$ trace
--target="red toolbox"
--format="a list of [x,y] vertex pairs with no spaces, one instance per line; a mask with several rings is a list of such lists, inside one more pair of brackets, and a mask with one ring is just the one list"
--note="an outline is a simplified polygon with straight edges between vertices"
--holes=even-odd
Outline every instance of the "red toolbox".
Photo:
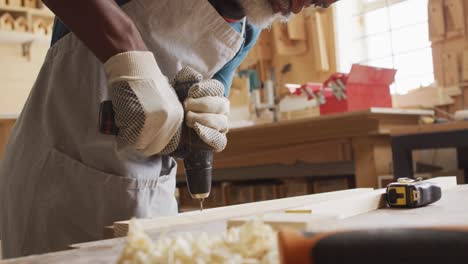
[[[333,75],[324,83],[323,94],[326,102],[320,106],[320,114],[322,115],[334,113],[368,109],[372,107],[392,107],[392,100],[389,87],[394,81],[396,70],[392,69],[379,68],[354,64],[349,74],[337,73]],[[341,92],[345,95],[337,95],[337,82],[342,84],[346,87]],[[335,89],[329,86],[334,81]]]

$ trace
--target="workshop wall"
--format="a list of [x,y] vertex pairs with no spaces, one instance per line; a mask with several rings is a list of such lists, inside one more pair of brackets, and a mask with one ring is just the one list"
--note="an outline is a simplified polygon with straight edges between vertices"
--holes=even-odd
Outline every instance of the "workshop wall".
[[[323,82],[337,69],[336,62],[334,18],[334,8],[319,10],[305,9],[300,14],[296,15],[287,23],[276,22],[271,29],[267,29],[262,32],[259,40],[239,69],[256,69],[259,75],[260,80],[264,81],[270,78],[270,68],[274,67],[276,82],[277,80],[280,94],[286,94],[288,90],[280,88],[284,87],[284,83],[293,83],[302,84],[308,82]],[[290,72],[285,74],[281,80],[280,70],[288,63],[292,66]]]
[[32,44],[30,52],[30,59],[22,55],[22,49],[21,45],[15,44],[0,44],[0,56],[1,60],[0,67],[0,78],[1,82],[0,87],[0,114],[19,114],[22,109],[43,62],[48,46],[44,44]]

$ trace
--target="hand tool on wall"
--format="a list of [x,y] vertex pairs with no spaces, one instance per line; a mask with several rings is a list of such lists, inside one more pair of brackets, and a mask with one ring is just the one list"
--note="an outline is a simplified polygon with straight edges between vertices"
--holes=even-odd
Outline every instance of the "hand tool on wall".
[[312,233],[301,233],[295,230],[281,230],[278,235],[278,245],[282,264],[294,264],[298,263],[305,264],[350,263],[378,263],[382,264],[409,263],[461,263],[468,258],[468,229],[455,229],[445,228],[423,229],[397,228],[390,229],[359,230],[316,234]]
[[386,201],[390,207],[401,208],[410,208],[421,207],[435,202],[441,199],[442,194],[441,187],[429,181],[424,181],[420,178],[415,180],[407,178],[399,178],[397,182],[391,183],[387,186],[386,191]]
[[[200,210],[203,210],[203,202],[209,195],[211,190],[212,176],[213,152],[212,147],[205,143],[198,135],[195,130],[186,126],[185,122],[183,122],[181,141],[177,150],[171,155],[177,158],[182,158],[184,161],[184,172],[191,197],[200,201]],[[99,123],[101,133],[111,135],[118,135],[118,128],[115,123],[112,101],[105,101],[101,103]],[[186,83],[174,82],[174,88],[181,102],[183,102],[187,96],[190,87],[198,82]]]

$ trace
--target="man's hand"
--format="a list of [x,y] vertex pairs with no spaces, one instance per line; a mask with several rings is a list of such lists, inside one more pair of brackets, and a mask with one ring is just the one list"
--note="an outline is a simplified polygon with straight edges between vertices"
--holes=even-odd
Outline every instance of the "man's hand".
[[213,79],[209,80],[203,80],[203,76],[190,67],[184,67],[176,76],[173,82],[173,85],[183,102],[185,113],[185,124],[189,127],[194,129],[199,136],[204,142],[212,147],[215,152],[220,152],[226,147],[227,143],[226,133],[229,127],[227,114],[229,113],[230,105],[228,99],[224,97],[224,86],[218,81]]
[[147,156],[158,154],[166,147],[177,132],[183,121],[183,108],[175,92],[165,76],[161,73],[152,52],[138,52],[134,51],[117,54],[109,59],[104,65],[105,70],[108,78],[110,94],[115,114],[115,121],[119,131],[117,138],[117,146],[119,150],[129,147]]

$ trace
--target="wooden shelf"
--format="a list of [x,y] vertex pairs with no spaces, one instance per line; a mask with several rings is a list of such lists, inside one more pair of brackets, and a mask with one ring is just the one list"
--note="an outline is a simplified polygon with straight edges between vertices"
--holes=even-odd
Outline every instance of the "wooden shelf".
[[35,35],[33,33],[27,32],[6,31],[1,31],[0,29],[0,43],[9,44],[19,44],[31,42],[35,39]]
[[55,17],[53,13],[48,9],[44,8],[43,9],[24,7],[20,7],[4,5],[0,5],[0,11],[9,12],[20,12],[32,15],[44,17],[53,19]]
[[44,20],[46,24],[50,25],[53,21],[55,17],[53,13],[49,9],[45,8],[38,9],[40,8],[21,7],[4,5],[0,5],[0,14],[5,13],[10,13],[15,18],[19,17],[23,17],[27,20],[29,31],[28,32],[10,31],[0,30],[0,44],[25,44],[34,42],[37,43],[50,43],[51,35],[43,35],[35,34],[31,31],[32,30],[34,18]]
[[39,35],[29,32],[6,31],[1,31],[0,29],[0,44],[21,44],[33,42],[36,43],[50,43],[51,39],[51,36]]

